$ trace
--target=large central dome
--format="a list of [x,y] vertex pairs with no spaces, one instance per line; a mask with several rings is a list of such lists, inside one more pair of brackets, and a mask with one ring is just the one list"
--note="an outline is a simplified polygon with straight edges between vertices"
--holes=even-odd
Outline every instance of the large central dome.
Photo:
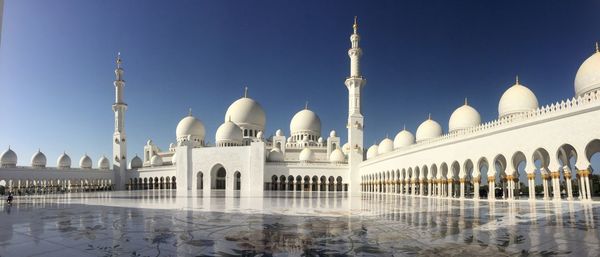
[[265,126],[266,122],[266,116],[264,111],[261,105],[256,101],[250,98],[246,97],[242,97],[231,104],[227,110],[225,115],[224,122],[231,121],[235,123],[242,128],[246,128],[255,130],[260,131],[264,131]]
[[294,136],[307,135],[310,137],[309,140],[316,140],[321,134],[321,123],[320,119],[316,113],[312,111],[307,108],[305,108],[294,115],[291,121],[290,126],[291,135]]

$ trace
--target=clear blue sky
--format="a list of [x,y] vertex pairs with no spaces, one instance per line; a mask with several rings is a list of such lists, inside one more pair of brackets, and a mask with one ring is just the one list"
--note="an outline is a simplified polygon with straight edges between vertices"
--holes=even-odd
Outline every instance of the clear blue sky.
[[175,139],[175,127],[189,107],[206,124],[208,141],[212,142],[229,104],[241,96],[245,85],[249,86],[249,95],[261,103],[267,112],[267,136],[280,127],[289,135],[289,122],[294,113],[302,108],[306,99],[323,121],[323,135],[335,128],[346,142],[347,91],[343,82],[349,71],[348,50],[353,16],[358,15],[364,55],[361,68],[368,82],[364,89],[365,141],[368,146],[389,134],[392,138],[404,124],[413,132],[429,113],[446,129],[450,113],[468,97],[471,105],[478,109],[486,122],[497,117],[497,103],[503,91],[513,84],[515,75],[536,93],[540,103],[546,104],[573,96],[573,82],[577,67],[594,51],[594,42],[600,39],[600,1],[267,1],[95,1],[61,0],[46,1],[6,0],[0,49],[0,147],[2,151],[10,144],[19,155],[19,165],[28,165],[33,152],[39,147],[47,154],[49,166],[54,166],[57,157],[64,149],[77,161],[86,151],[96,161],[103,154],[110,155],[113,127],[114,61],[117,50],[123,53],[126,82],[125,100],[129,105],[126,123],[129,156],[142,153],[144,142],[150,137],[164,149]]

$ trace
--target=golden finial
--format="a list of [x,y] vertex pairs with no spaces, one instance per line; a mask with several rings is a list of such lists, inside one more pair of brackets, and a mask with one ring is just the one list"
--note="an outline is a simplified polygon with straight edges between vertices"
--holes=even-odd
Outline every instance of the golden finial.
[[466,96],[464,100],[464,105],[468,105],[468,100]]
[[188,116],[192,116],[192,108],[189,108],[188,112]]
[[120,66],[122,62],[121,57],[121,55],[120,50],[117,55],[116,63],[118,68],[120,68]]
[[403,130],[406,130],[406,126],[407,125],[403,124]]
[[431,120],[431,113],[429,113],[428,116],[428,120]]
[[354,19],[353,30],[354,28],[354,35],[355,33],[356,35],[358,26],[357,21],[357,16],[355,16]]
[[515,84],[519,85],[520,84],[519,81],[519,77],[520,76],[516,75],[516,83]]
[[595,42],[596,51],[597,53],[600,52],[600,50],[598,41]]
[[308,109],[308,101],[305,101],[305,108],[303,109]]
[[244,98],[247,98],[248,88],[249,87],[245,86],[244,93]]

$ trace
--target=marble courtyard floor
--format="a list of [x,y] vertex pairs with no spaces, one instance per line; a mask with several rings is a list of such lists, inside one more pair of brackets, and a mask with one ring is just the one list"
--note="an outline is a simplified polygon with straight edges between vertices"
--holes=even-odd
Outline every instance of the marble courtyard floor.
[[106,192],[18,197],[12,207],[2,203],[0,218],[0,256],[236,256],[240,255],[285,256],[343,256],[347,255],[378,256],[528,256],[600,256],[600,204],[560,203],[496,202],[409,197],[393,195],[365,194],[360,197],[347,197],[346,193],[288,192],[267,192],[263,197],[241,197],[213,191],[210,195],[179,196],[173,191],[154,191]]

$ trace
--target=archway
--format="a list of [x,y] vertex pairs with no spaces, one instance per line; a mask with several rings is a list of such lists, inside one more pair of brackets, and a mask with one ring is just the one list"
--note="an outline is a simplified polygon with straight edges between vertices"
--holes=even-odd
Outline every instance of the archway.
[[591,194],[591,197],[596,197],[600,196],[600,175],[595,171],[600,169],[600,154],[596,154],[600,152],[600,139],[594,139],[587,144],[585,149],[585,153],[587,160],[589,164],[589,167],[576,167],[584,172],[589,172],[589,176],[583,176],[588,178],[586,179],[589,180],[589,189],[586,190]]
[[271,180],[270,186],[269,190],[276,191],[278,189],[277,185],[278,181],[278,177],[276,175],[272,175]]
[[198,172],[196,176],[197,182],[197,187],[195,187],[199,190],[202,190],[203,188],[204,181],[203,174],[202,172]]
[[[479,178],[478,176],[480,186],[477,193],[478,193],[480,198],[487,198],[490,191],[490,186],[488,182],[489,170],[489,164],[488,160],[484,157],[483,157],[478,160],[477,166],[479,171]],[[491,189],[493,194],[493,189],[494,187],[492,185]],[[474,181],[476,179],[474,175],[473,177]]]
[[279,180],[280,185],[280,189],[278,190],[282,191],[285,191],[286,189],[286,177],[283,175],[281,175]]
[[514,153],[511,159],[512,165],[512,170],[507,171],[508,176],[507,177],[507,181],[510,186],[509,191],[510,189],[509,196],[511,198],[518,198],[522,195],[528,195],[529,187],[527,187],[520,181],[526,181],[526,179],[519,177],[525,175],[526,175],[525,169],[527,162],[526,157],[521,151],[517,151],[519,152]]
[[496,197],[506,198],[507,194],[506,190],[507,188],[506,181],[507,183],[507,178],[506,171],[507,163],[506,158],[502,155],[497,155],[494,159],[494,165],[495,173],[494,173],[496,178],[495,182],[494,195]]
[[[565,194],[570,201],[575,196],[579,197],[579,187],[577,181],[573,181],[573,178],[576,177],[573,171],[576,170],[575,165],[577,161],[578,155],[575,149],[572,145],[568,144],[562,144],[557,151],[556,155],[559,162],[561,166],[555,175],[558,180],[557,182],[559,185],[560,190],[557,194]],[[563,178],[563,181],[560,181],[560,174]]]
[[234,190],[241,190],[241,173],[238,171],[237,170],[234,174]]
[[550,185],[549,181],[550,175],[548,166],[550,161],[550,157],[548,151],[543,148],[539,148],[534,151],[532,158],[535,169],[534,173],[535,177],[534,183],[535,191],[534,195],[543,195],[543,199],[549,199],[550,195]]
[[227,171],[222,165],[218,164],[211,169],[211,175],[210,173],[211,179],[211,189],[222,190],[226,189],[226,179]]

